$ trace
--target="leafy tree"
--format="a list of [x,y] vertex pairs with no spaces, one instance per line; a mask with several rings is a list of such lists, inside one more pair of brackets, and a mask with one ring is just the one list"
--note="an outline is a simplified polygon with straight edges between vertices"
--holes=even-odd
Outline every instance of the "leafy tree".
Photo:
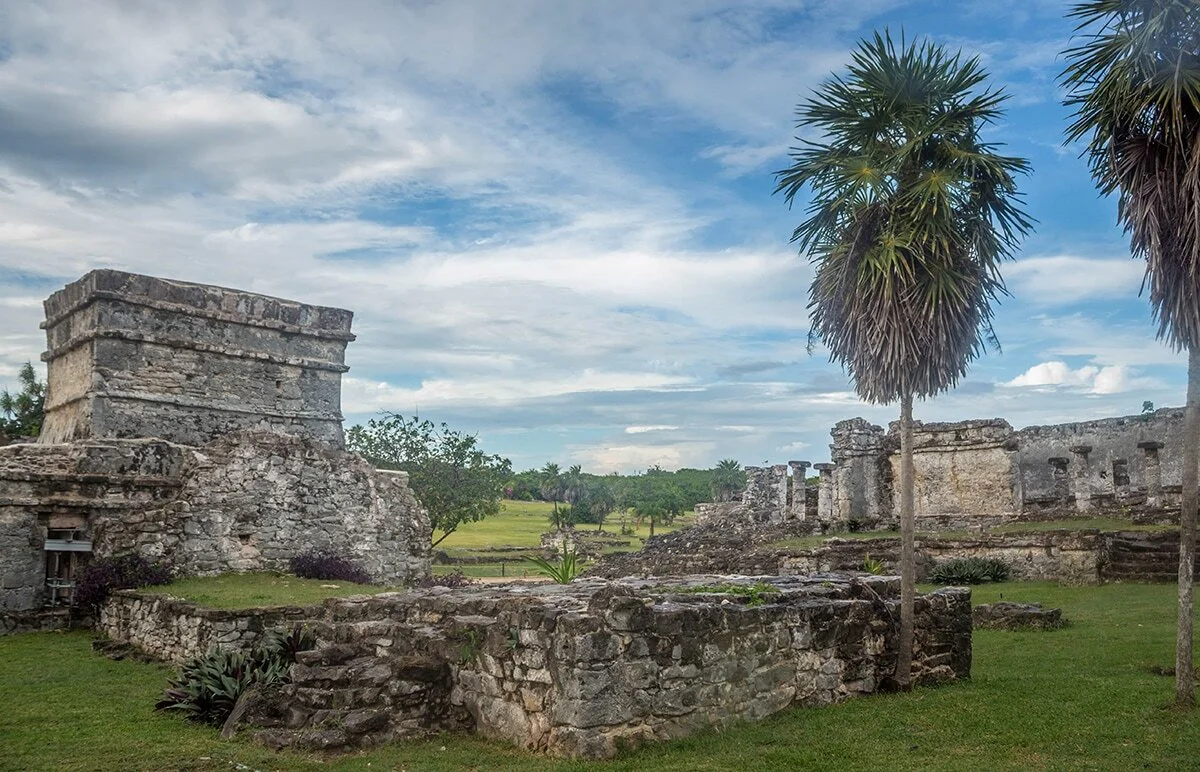
[[506,497],[516,500],[529,501],[540,499],[541,494],[540,490],[541,478],[540,472],[535,469],[529,469],[515,475],[509,482],[506,488]]
[[777,187],[790,205],[802,188],[811,187],[812,201],[791,239],[816,262],[809,303],[812,319],[810,350],[819,339],[829,348],[831,359],[847,368],[860,398],[873,403],[901,402],[901,463],[899,484],[901,525],[901,619],[896,680],[901,689],[910,687],[915,586],[912,437],[912,397],[930,397],[954,386],[987,342],[996,342],[990,326],[992,300],[1005,291],[998,268],[1032,224],[1020,208],[1013,174],[1029,170],[1025,160],[1001,155],[980,137],[983,126],[999,118],[1005,96],[1000,90],[977,90],[988,77],[976,58],[965,60],[932,43],[895,43],[887,32],[860,42],[846,76],[833,76],[797,109],[797,128],[819,128],[825,136],[792,149],[793,165],[777,173]]
[[1074,4],[1067,15],[1077,20],[1082,42],[1066,52],[1068,65],[1062,76],[1068,91],[1067,105],[1075,109],[1075,119],[1067,131],[1067,142],[1084,140],[1093,178],[1102,194],[1118,194],[1118,220],[1130,236],[1133,257],[1146,259],[1146,281],[1160,339],[1189,354],[1183,465],[1176,661],[1176,705],[1194,706],[1193,631],[1194,571],[1200,452],[1200,3],[1195,0],[1092,0]]
[[0,421],[0,434],[12,438],[35,436],[39,435],[44,418],[45,384],[38,380],[35,369],[30,362],[24,362],[18,373],[18,381],[21,387],[20,391],[13,393],[6,389],[0,392],[0,413],[3,417]]
[[650,535],[654,536],[655,524],[669,524],[684,511],[684,496],[678,485],[671,478],[670,474],[654,467],[644,474],[631,478],[626,500],[626,504],[639,519],[650,519]]
[[711,494],[714,501],[721,502],[726,502],[731,500],[745,489],[746,475],[739,462],[734,459],[723,459],[713,468],[711,476]]
[[381,468],[402,470],[408,473],[410,487],[429,512],[433,529],[443,533],[432,542],[435,547],[464,523],[474,522],[499,512],[502,492],[512,473],[509,460],[498,455],[488,455],[478,448],[476,437],[415,417],[409,418],[396,414],[388,414],[384,419],[371,419],[366,426],[353,426],[347,434],[347,446]]
[[617,507],[617,498],[613,488],[608,479],[585,475],[584,488],[583,493],[576,502],[572,503],[572,513],[576,522],[596,524],[598,531],[602,531],[605,520]]

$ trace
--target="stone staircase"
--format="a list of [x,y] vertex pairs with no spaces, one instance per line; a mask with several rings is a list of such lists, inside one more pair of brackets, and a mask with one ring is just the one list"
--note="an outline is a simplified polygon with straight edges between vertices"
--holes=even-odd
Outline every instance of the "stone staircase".
[[1146,532],[1119,532],[1105,534],[1107,560],[1102,563],[1100,569],[1101,581],[1177,582],[1179,555],[1179,534],[1175,532],[1150,533]]

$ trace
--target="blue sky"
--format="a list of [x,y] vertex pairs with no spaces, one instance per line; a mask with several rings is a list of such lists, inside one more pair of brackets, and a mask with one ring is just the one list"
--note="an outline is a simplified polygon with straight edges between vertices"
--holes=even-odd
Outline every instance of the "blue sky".
[[710,465],[727,456],[751,464],[827,460],[830,425],[858,414],[884,424],[898,409],[862,404],[841,369],[806,351],[808,264],[787,241],[802,212],[772,196],[773,171],[787,165],[796,103],[846,61],[858,38],[885,27],[981,57],[994,82],[1011,93],[1006,119],[989,133],[1035,169],[1021,184],[1038,227],[1004,271],[1012,296],[997,309],[995,327],[1004,350],[979,359],[958,389],[915,407],[919,420],[1004,417],[1017,426],[1136,413],[1146,399],[1161,407],[1183,403],[1186,359],[1155,341],[1147,302],[1138,296],[1142,272],[1115,223],[1115,203],[1098,198],[1077,149],[1061,144],[1068,115],[1055,80],[1072,33],[1061,2],[726,1],[448,0],[444,2],[98,3],[17,2],[0,7],[0,386],[12,386],[19,363],[40,356],[41,299],[92,268],[110,267],[235,287],[355,310],[358,341],[349,348],[342,407],[351,424],[385,410],[419,414],[479,434],[484,448],[510,456],[519,469],[554,461],[600,472]]

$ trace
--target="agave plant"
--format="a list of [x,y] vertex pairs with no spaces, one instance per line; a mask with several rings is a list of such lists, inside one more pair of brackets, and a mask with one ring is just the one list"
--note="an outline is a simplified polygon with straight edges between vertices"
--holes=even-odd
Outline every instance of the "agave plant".
[[540,556],[525,558],[534,565],[537,572],[561,584],[569,584],[578,576],[582,569],[582,563],[575,549],[570,549],[564,544],[558,558],[552,561]]

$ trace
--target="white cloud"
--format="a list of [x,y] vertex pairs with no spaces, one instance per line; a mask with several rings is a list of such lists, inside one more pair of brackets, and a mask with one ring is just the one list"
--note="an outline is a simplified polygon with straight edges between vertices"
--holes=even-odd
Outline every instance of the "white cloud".
[[679,426],[669,425],[641,425],[637,426],[629,426],[624,429],[625,434],[641,434],[655,432],[669,432],[678,430]]
[[1004,267],[1004,275],[1010,290],[1018,299],[1031,301],[1044,305],[1061,305],[1091,300],[1119,297],[1129,298],[1136,296],[1145,270],[1144,262],[1125,258],[1103,259],[1061,255],[1055,256],[1022,258]]
[[1034,388],[1061,387],[1076,389],[1093,394],[1117,394],[1139,389],[1159,387],[1158,383],[1152,379],[1136,377],[1126,365],[1112,365],[1100,367],[1091,364],[1073,370],[1063,361],[1048,361],[1033,366],[1020,375],[1002,385],[1015,388],[1028,387]]

